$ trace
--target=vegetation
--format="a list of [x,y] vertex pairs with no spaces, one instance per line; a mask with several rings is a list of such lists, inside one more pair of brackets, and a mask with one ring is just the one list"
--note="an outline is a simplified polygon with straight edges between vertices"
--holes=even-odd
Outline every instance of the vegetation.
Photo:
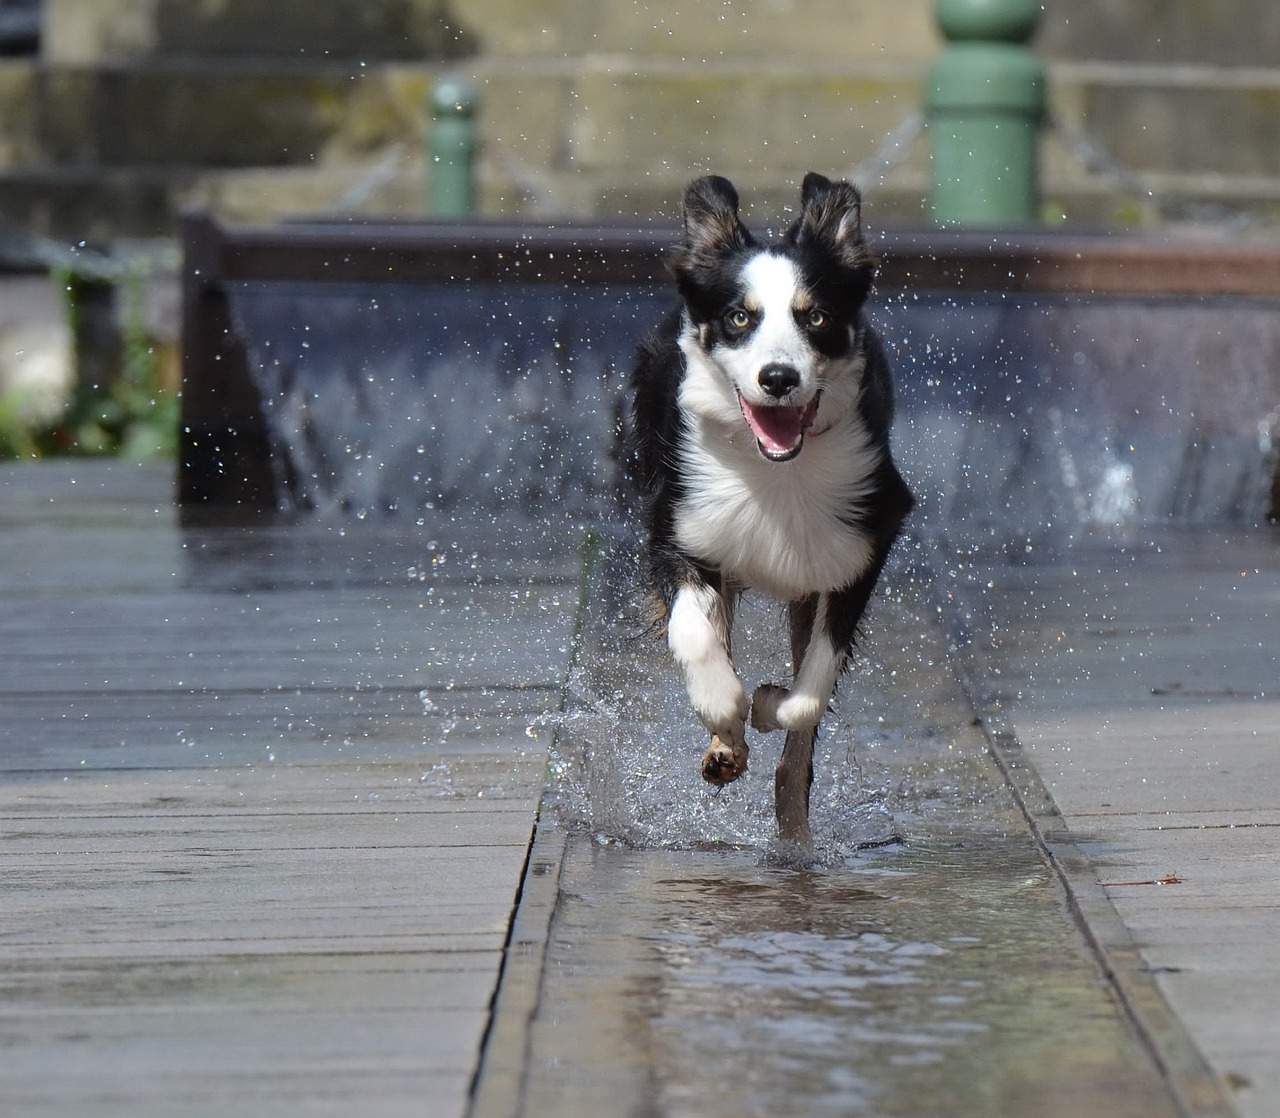
[[[143,266],[122,266],[106,276],[59,265],[52,273],[59,290],[65,293],[65,305],[73,341],[74,388],[64,412],[52,421],[33,420],[21,390],[0,395],[0,458],[26,458],[67,455],[113,455],[133,459],[175,455],[177,446],[178,404],[176,386],[166,382],[156,342],[147,329],[144,308],[147,274]],[[120,315],[111,314],[113,300],[120,300]]]

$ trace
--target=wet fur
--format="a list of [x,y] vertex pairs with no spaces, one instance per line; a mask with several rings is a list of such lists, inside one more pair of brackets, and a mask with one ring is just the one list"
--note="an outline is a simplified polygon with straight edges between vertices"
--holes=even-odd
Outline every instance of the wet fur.
[[[894,393],[884,347],[863,313],[876,265],[862,235],[859,194],[852,186],[810,173],[803,182],[801,215],[776,243],[761,244],[742,224],[733,184],[714,175],[695,180],[683,196],[684,235],[671,267],[682,303],[640,347],[631,387],[629,462],[643,498],[647,535],[644,569],[666,622],[667,643],[684,676],[692,707],[712,736],[701,769],[706,780],[719,785],[737,778],[748,767],[747,720],[761,733],[781,729],[787,734],[775,780],[775,805],[781,835],[794,842],[809,843],[808,807],[816,729],[851,653],[860,619],[913,499],[889,455]],[[788,604],[794,677],[789,687],[763,683],[748,701],[731,661],[733,604],[744,589],[758,590]]]

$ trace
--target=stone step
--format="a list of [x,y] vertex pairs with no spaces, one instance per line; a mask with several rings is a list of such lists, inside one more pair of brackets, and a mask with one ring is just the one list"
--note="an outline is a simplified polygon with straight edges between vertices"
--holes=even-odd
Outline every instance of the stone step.
[[622,66],[658,59],[705,67],[727,62],[763,68],[784,58],[825,68],[889,59],[921,64],[936,54],[942,42],[933,22],[934,0],[757,0],[745,4],[693,3],[667,5],[621,0],[543,0],[536,4],[497,0],[473,0],[455,7],[466,27],[473,30],[485,58],[579,58],[589,55],[613,57]]
[[[403,156],[370,204],[382,212],[420,213],[425,180],[423,138],[429,127],[427,96],[440,65],[166,58],[106,66],[57,66],[16,59],[0,60],[0,203],[9,219],[54,234],[85,236],[116,221],[120,232],[146,236],[169,231],[179,206],[194,198],[212,201],[234,217],[254,220],[322,209],[370,175],[397,145]],[[865,175],[888,136],[918,112],[922,65],[901,60],[696,59],[592,53],[570,58],[477,57],[465,68],[481,85],[480,199],[485,212],[632,217],[673,214],[684,181],[705,170],[731,174],[774,217],[808,168],[862,178],[886,218],[920,218],[929,176],[927,143],[921,137],[881,184]],[[1280,186],[1280,68],[1225,71],[1206,67],[1060,63],[1049,68],[1052,116],[1135,172],[1143,187],[1174,198],[1177,214],[1203,207],[1274,217]],[[1091,172],[1060,134],[1050,133],[1045,146],[1044,194],[1070,220],[1135,220],[1152,210],[1129,183]]]
[[[522,159],[586,169],[670,163],[693,169],[726,146],[769,163],[865,158],[920,104],[921,65],[900,60],[871,62],[726,59],[714,62],[592,54],[539,64],[494,57],[477,58],[466,68],[482,82],[485,139],[508,146]],[[0,61],[0,164],[263,166],[310,163],[339,135],[363,150],[421,135],[427,124],[426,94],[438,66],[415,64],[365,66],[326,61],[156,60],[137,65],[59,66],[12,59]],[[1050,97],[1054,113],[1136,171],[1280,176],[1280,67],[1225,71],[1209,67],[1061,63],[1050,67]]]
[[[0,162],[55,165],[72,164],[124,167],[181,165],[228,167],[309,163],[338,132],[364,126],[371,118],[361,112],[369,98],[365,69],[332,62],[318,65],[167,63],[104,67],[50,67],[22,61],[0,64],[0,108],[13,108],[0,119]],[[370,111],[383,127],[396,128],[395,109],[380,101],[386,82],[377,76],[367,83],[375,88]],[[419,78],[416,86],[425,95],[426,75]]]
[[1201,0],[1109,0],[1056,0],[1046,5],[1034,46],[1050,61],[1096,60],[1117,62],[1126,66],[1154,64],[1169,66],[1184,64],[1229,68],[1274,67],[1280,59],[1280,6],[1272,0],[1236,0],[1212,4]]
[[455,58],[475,52],[475,37],[451,19],[447,0],[273,0],[216,0],[212,3],[184,0],[44,0],[43,54],[53,65],[89,65],[164,56],[171,57],[382,60]]

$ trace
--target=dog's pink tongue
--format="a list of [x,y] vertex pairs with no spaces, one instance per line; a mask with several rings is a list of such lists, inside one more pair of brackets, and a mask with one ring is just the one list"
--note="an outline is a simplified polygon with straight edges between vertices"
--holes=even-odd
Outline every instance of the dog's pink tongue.
[[757,406],[743,398],[741,402],[743,414],[753,434],[765,452],[771,456],[787,455],[797,447],[806,429],[813,421],[814,407]]

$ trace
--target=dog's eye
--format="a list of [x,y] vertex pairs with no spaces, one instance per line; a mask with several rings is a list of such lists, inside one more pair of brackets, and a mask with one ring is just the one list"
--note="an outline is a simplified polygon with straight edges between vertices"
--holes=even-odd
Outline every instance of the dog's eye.
[[807,319],[807,323],[810,328],[819,330],[824,328],[829,325],[830,320],[828,314],[820,308],[815,307],[808,312]]
[[726,321],[729,326],[736,330],[744,330],[751,324],[751,317],[749,312],[742,308],[736,308],[728,313],[726,317]]

